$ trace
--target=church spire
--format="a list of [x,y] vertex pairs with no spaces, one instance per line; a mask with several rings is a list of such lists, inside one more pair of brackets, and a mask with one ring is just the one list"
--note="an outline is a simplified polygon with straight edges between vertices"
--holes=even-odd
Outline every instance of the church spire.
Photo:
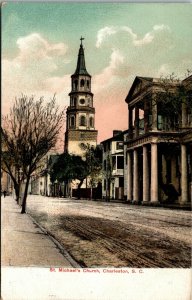
[[80,45],[78,57],[76,70],[74,74],[72,75],[88,75],[90,76],[87,71],[86,68],[85,63],[84,50],[82,42],[85,39],[81,37],[80,40],[81,40],[81,44]]

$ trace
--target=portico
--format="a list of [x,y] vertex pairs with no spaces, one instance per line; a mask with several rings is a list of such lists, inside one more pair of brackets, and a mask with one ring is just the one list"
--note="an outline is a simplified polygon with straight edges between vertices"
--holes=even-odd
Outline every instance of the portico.
[[183,206],[190,205],[192,185],[191,173],[192,167],[192,124],[189,113],[184,105],[181,106],[181,113],[172,120],[167,118],[164,112],[163,105],[157,101],[156,95],[159,90],[157,79],[137,77],[132,86],[126,99],[128,104],[129,128],[129,133],[126,140],[127,150],[127,201],[135,204],[152,205],[175,204]]

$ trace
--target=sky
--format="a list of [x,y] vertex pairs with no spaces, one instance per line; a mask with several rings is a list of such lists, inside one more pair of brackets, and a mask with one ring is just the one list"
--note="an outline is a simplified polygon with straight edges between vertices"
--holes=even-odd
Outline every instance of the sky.
[[[33,95],[37,98],[43,95],[46,101],[51,99],[55,93],[58,104],[61,110],[69,105],[69,93],[71,89],[71,75],[75,72],[81,35],[85,38],[84,43],[86,66],[87,70],[92,77],[92,91],[94,95],[94,104],[96,111],[96,128],[98,132],[98,142],[111,137],[113,130],[126,130],[128,126],[128,110],[125,99],[136,76],[158,77],[173,74],[183,79],[188,69],[192,70],[192,4],[178,4],[172,3],[154,4],[148,3],[144,4],[138,3],[100,3],[24,2],[8,2],[3,5],[2,10],[2,114],[7,113],[15,98],[25,94],[29,96]],[[64,130],[62,134],[64,143]]]

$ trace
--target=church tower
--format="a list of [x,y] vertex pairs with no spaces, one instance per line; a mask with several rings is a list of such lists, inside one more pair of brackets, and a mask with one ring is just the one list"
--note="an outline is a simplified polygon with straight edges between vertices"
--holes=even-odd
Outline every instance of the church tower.
[[81,144],[87,144],[91,145],[96,146],[97,142],[97,130],[95,130],[95,109],[93,106],[93,94],[91,91],[91,77],[86,69],[85,61],[84,50],[82,42],[84,38],[80,38],[81,42],[79,50],[77,62],[77,66],[75,72],[71,77],[71,91],[69,94],[70,100],[70,104],[67,109],[66,131],[65,134],[65,152],[72,154],[78,155],[82,155],[84,151],[82,149]]

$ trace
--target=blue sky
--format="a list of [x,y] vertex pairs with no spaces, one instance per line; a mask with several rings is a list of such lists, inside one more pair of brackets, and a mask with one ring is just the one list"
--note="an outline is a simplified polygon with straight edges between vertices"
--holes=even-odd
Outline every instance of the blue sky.
[[127,108],[124,100],[136,75],[153,77],[164,76],[173,72],[179,76],[184,76],[187,69],[192,69],[192,4],[182,4],[100,3],[67,3],[7,2],[2,9],[2,66],[3,78],[2,82],[3,110],[7,111],[15,96],[19,96],[22,92],[29,95],[33,94],[37,96],[43,95],[49,98],[56,92],[58,104],[62,107],[67,106],[69,102],[70,82],[70,76],[75,70],[81,34],[85,38],[84,42],[87,70],[92,76],[92,88],[96,110],[96,126],[99,131],[99,140],[103,140],[111,135],[113,129],[127,129]]

